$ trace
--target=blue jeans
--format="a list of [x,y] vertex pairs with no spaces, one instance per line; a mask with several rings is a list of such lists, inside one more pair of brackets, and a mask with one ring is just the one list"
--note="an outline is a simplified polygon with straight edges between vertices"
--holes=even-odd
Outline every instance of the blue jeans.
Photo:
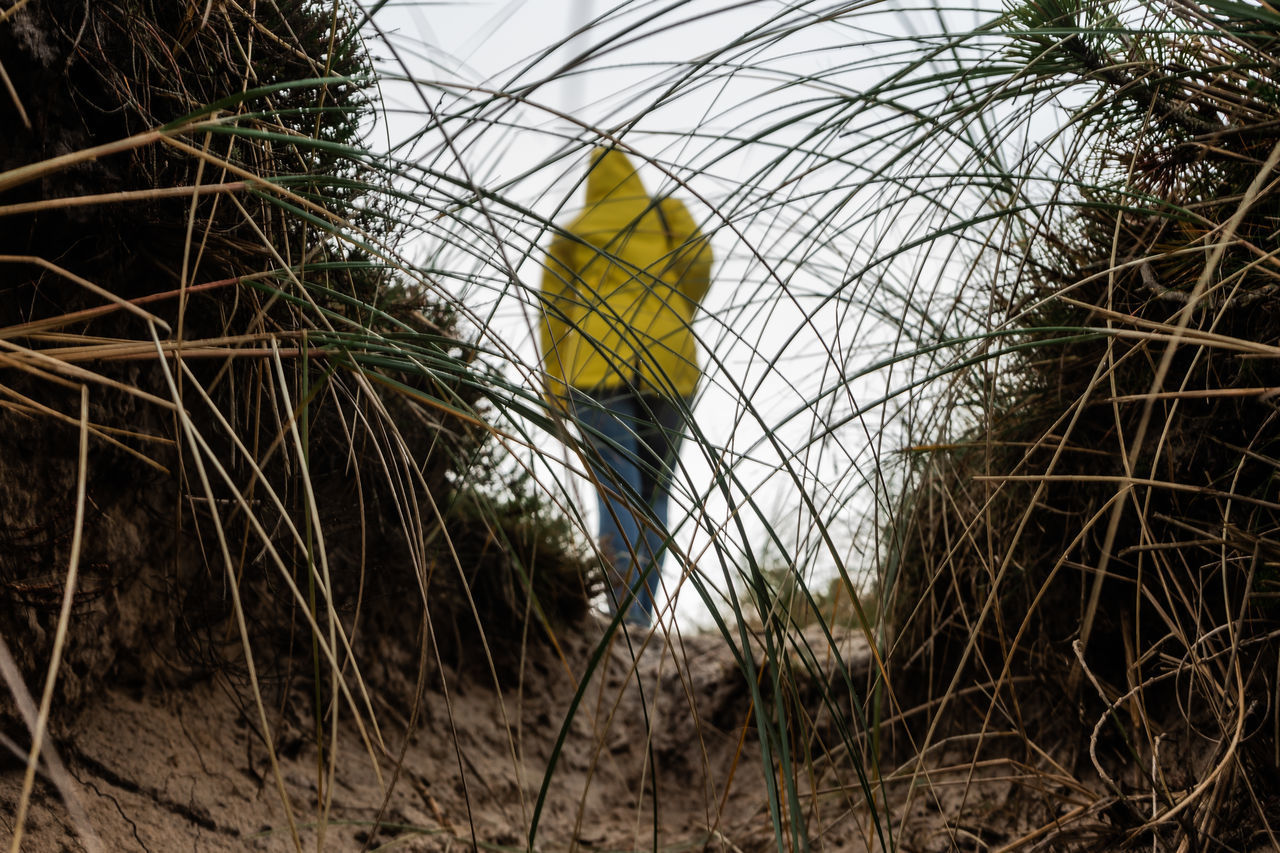
[[624,388],[590,394],[573,391],[573,413],[589,449],[588,462],[597,486],[599,517],[598,543],[607,564],[611,612],[625,608],[624,622],[645,628],[652,623],[662,557],[669,542],[667,519],[670,489],[688,402],[677,403],[658,395],[635,392]]

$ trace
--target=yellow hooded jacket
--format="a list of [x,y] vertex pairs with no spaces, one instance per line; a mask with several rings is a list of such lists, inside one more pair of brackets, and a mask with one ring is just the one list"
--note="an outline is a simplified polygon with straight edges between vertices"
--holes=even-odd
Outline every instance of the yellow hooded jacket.
[[549,396],[563,398],[569,387],[596,392],[627,386],[668,396],[692,395],[699,377],[696,342],[690,323],[709,287],[712,251],[683,203],[674,199],[651,200],[629,159],[618,150],[596,148],[586,182],[586,208],[550,243],[542,284],[543,308],[541,343]]

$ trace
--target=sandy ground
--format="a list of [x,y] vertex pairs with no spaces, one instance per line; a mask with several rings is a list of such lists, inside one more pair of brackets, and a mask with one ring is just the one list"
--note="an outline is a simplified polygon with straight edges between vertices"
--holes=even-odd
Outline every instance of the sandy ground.
[[[382,850],[525,849],[531,840],[538,850],[720,849],[746,851],[776,848],[748,690],[731,650],[720,637],[658,638],[633,655],[621,640],[611,644],[590,677],[586,675],[601,627],[595,620],[560,637],[560,651],[550,646],[529,652],[515,682],[498,687],[491,678],[440,670],[428,679],[414,728],[411,683],[380,686],[371,699],[378,730],[365,712],[363,736],[349,707],[339,707],[336,747],[326,734],[322,758],[313,723],[269,710],[278,759],[278,780],[249,695],[218,680],[199,681],[186,689],[142,692],[107,690],[96,696],[54,745],[74,781],[69,786],[86,817],[77,821],[46,776],[39,777],[25,825],[24,850],[238,851],[291,849]],[[807,831],[825,849],[866,849],[870,830],[844,792],[824,792],[815,784]],[[10,844],[24,763],[9,754],[0,770],[1,843]],[[844,639],[843,655],[865,673],[868,656],[859,636]],[[579,712],[565,725],[566,709],[582,687]],[[815,762],[837,764],[842,759],[828,755]]]

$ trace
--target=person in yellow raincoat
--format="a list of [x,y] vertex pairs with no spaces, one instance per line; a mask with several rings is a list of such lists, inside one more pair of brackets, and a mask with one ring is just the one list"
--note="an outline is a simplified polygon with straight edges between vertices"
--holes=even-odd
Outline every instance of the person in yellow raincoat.
[[591,451],[588,461],[599,497],[599,546],[609,569],[611,607],[630,625],[649,626],[653,617],[662,556],[668,546],[667,506],[680,439],[700,373],[692,320],[710,285],[712,250],[683,203],[671,198],[651,199],[631,162],[620,150],[596,148],[590,158],[584,210],[554,236],[549,246],[542,285],[541,346],[549,399],[572,416]]

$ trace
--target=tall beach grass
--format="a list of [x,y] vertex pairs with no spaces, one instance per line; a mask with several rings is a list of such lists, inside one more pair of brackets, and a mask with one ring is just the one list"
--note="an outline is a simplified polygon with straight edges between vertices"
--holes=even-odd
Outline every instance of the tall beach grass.
[[[124,4],[82,12],[35,0],[0,11],[10,107],[28,127],[0,146],[0,216],[14,223],[0,249],[12,277],[0,330],[11,461],[0,472],[33,486],[6,504],[3,577],[17,601],[0,636],[28,668],[0,666],[29,734],[28,781],[59,701],[72,706],[100,663],[74,642],[85,591],[159,577],[163,633],[192,666],[213,667],[245,686],[266,743],[273,743],[263,690],[290,678],[308,685],[318,761],[314,823],[324,827],[337,738],[355,730],[380,773],[385,744],[361,639],[388,623],[414,639],[401,665],[417,673],[475,647],[485,679],[501,689],[529,643],[573,632],[597,585],[583,447],[574,426],[545,407],[534,349],[542,249],[577,204],[587,152],[604,143],[629,152],[652,191],[685,199],[719,256],[713,292],[695,324],[705,368],[677,477],[657,640],[705,629],[735,649],[753,739],[765,834],[778,849],[810,849],[843,837],[876,849],[1256,849],[1274,840],[1277,445],[1276,126],[1277,16],[1266,6],[1237,2],[1027,3],[981,11],[882,3],[602,4],[578,34],[515,51],[501,68],[479,70],[408,28],[440,8],[303,2],[256,15],[234,4],[128,18]],[[146,519],[163,532],[143,554],[100,533]],[[90,128],[39,147],[58,115],[95,116]],[[526,810],[533,849],[557,751]],[[585,682],[566,702],[561,736],[586,709]],[[870,664],[843,659],[850,630],[867,641]],[[18,637],[15,613],[41,621],[48,635]],[[298,818],[280,781],[281,815],[299,845]],[[625,638],[612,624],[588,669]],[[50,84],[64,62],[77,89]]]

